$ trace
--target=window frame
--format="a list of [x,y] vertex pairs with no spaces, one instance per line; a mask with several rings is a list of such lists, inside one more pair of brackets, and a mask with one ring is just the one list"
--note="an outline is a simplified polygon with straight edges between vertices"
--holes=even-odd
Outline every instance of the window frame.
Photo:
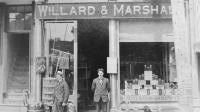
[[[6,11],[7,12],[6,17],[6,31],[10,33],[30,33],[32,28],[33,13],[33,5],[27,4],[23,4],[25,5],[8,5]],[[18,28],[16,26],[16,22],[17,18],[15,17],[16,18],[12,18],[8,17],[10,16],[9,8],[10,8],[12,7],[16,8],[17,11],[19,7],[23,7],[24,8],[23,11],[22,15],[23,13],[23,18],[21,19],[25,19],[23,21],[23,29],[19,29],[18,31]],[[26,14],[31,14],[30,27],[31,28],[26,28],[26,21],[25,23]],[[15,20],[14,23],[15,21],[14,25],[15,25],[13,29],[10,29],[10,24],[9,20],[11,20],[11,19]],[[26,7],[30,7],[31,10],[30,11],[26,11]],[[18,12],[19,11],[15,12],[18,13]]]

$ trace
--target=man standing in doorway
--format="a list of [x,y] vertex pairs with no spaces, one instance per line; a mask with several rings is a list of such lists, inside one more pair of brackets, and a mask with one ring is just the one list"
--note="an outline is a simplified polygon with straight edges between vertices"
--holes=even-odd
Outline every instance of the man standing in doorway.
[[68,100],[69,96],[69,89],[68,85],[63,78],[63,73],[60,71],[58,71],[56,75],[57,84],[56,85],[54,89],[54,101],[52,109],[52,112],[64,112],[64,107],[68,106],[67,105]]
[[107,107],[108,97],[108,93],[110,90],[110,86],[108,78],[103,77],[104,73],[104,69],[100,68],[97,70],[98,76],[98,77],[93,80],[92,84],[92,88],[91,88],[94,92],[94,102],[96,103],[97,111],[97,112],[101,112],[102,109],[103,112],[107,112]]

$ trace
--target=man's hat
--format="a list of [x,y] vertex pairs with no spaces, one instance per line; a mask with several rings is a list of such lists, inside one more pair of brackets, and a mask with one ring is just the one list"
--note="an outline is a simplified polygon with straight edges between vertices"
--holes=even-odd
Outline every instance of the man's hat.
[[63,72],[61,71],[57,71],[57,75],[61,75],[59,76],[63,77]]

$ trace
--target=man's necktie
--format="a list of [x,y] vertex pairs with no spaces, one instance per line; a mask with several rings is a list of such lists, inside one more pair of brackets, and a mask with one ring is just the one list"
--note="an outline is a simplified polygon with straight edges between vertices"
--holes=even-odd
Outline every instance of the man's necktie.
[[100,79],[100,83],[102,86],[103,82],[102,79]]

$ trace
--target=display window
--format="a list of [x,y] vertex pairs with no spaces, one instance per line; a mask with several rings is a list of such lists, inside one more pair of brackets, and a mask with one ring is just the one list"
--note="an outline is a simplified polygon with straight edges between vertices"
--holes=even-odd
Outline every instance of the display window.
[[[178,86],[176,68],[175,47],[173,42],[121,42],[119,47],[120,49],[120,88],[121,104],[133,104],[137,103],[146,102],[154,102],[173,101],[177,101],[177,94]],[[122,109],[128,107],[123,107],[123,105],[122,105]]]

